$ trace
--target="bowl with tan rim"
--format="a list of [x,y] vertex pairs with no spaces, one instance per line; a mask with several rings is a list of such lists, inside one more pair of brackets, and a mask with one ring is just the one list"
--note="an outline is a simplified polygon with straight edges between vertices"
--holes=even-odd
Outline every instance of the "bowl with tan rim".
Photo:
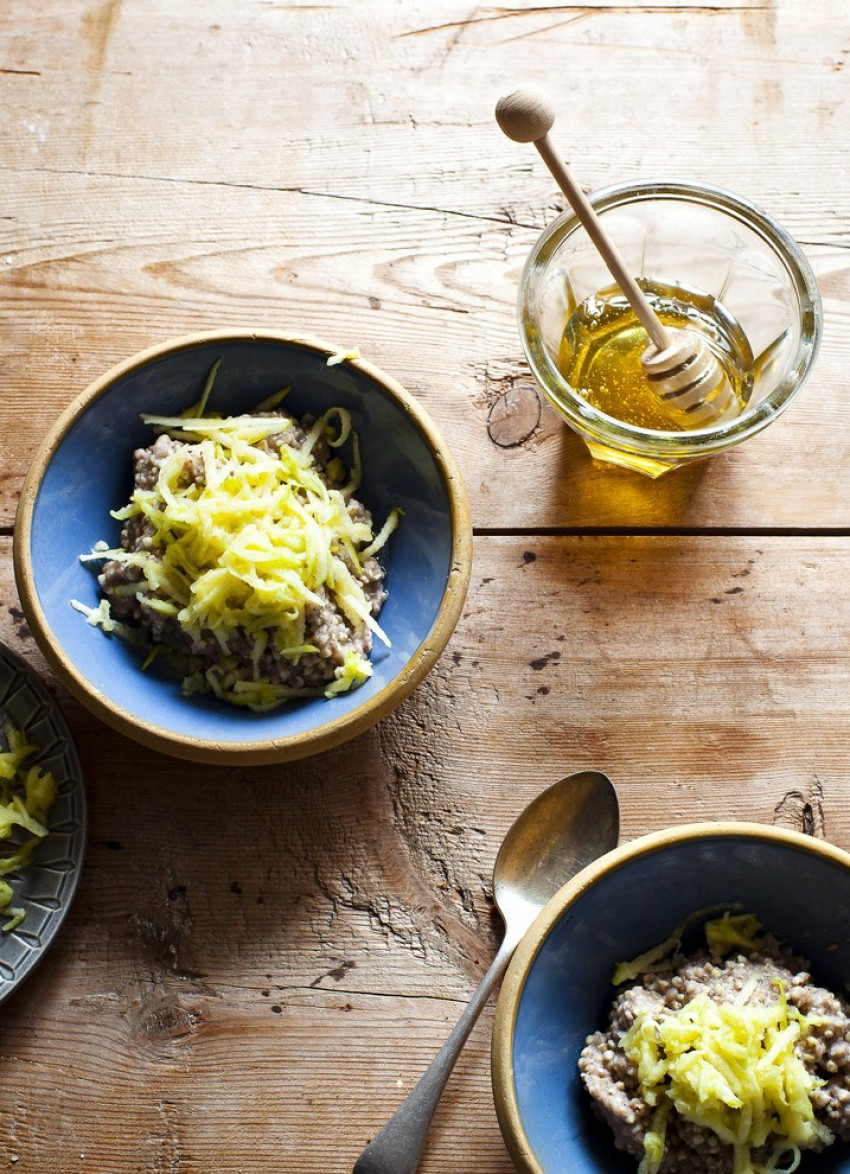
[[[425,677],[449,640],[462,610],[471,568],[471,525],[466,495],[454,457],[421,404],[396,381],[355,352],[345,353],[328,343],[267,331],[220,330],[171,340],[131,357],[95,380],[61,415],[40,445],[24,482],[16,520],[14,558],[16,580],[27,620],[50,666],[67,689],[106,723],[135,740],[178,757],[207,762],[256,763],[288,761],[326,750],[363,732],[395,708]],[[225,417],[249,413],[284,387],[289,389],[282,409],[297,419],[318,417],[333,407],[344,411],[358,440],[362,478],[355,495],[371,513],[376,531],[395,509],[401,521],[379,553],[387,596],[378,618],[389,643],[373,640],[370,678],[348,692],[295,698],[263,712],[184,689],[179,679],[155,662],[145,667],[137,647],[86,622],[103,598],[95,569],[82,559],[99,541],[114,549],[120,542],[121,522],[110,515],[126,503],[133,488],[133,453],[156,439],[144,416],[175,418],[198,402],[214,364],[218,364],[206,411]],[[351,436],[339,450],[342,461],[355,462]]]
[[[637,959],[666,939],[696,913],[727,908],[750,912],[788,948],[809,962],[814,982],[846,998],[850,963],[850,854],[818,838],[774,827],[748,823],[704,823],[678,827],[644,836],[614,850],[582,871],[549,901],[517,949],[502,985],[495,1018],[492,1051],[492,1074],[495,1103],[504,1139],[517,1170],[529,1174],[635,1174],[639,1159],[615,1146],[613,1132],[596,1112],[580,1077],[579,1058],[589,1035],[605,1030],[616,990],[613,980],[618,964]],[[799,1171],[814,1174],[850,1174],[850,1141],[839,1138],[821,1152],[802,1152]],[[698,916],[687,933],[697,935]],[[850,1139],[850,1108],[844,1134]]]

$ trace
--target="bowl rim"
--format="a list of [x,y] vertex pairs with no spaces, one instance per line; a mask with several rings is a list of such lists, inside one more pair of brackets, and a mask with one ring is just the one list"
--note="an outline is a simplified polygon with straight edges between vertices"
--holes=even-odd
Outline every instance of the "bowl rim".
[[[22,608],[39,647],[57,678],[75,698],[117,731],[150,748],[197,762],[255,765],[292,761],[328,750],[360,734],[387,715],[419,685],[442,653],[460,618],[471,576],[472,548],[471,512],[459,467],[427,412],[398,381],[364,358],[351,355],[317,337],[263,329],[224,328],[178,336],[150,346],[117,363],[90,383],[61,413],[38,446],[23,481],[15,517],[13,541],[13,568]],[[309,730],[290,737],[240,741],[215,741],[175,732],[134,716],[90,683],[56,642],[38,598],[30,556],[33,512],[42,478],[60,443],[83,412],[117,383],[137,369],[163,357],[217,343],[258,341],[310,350],[325,358],[345,353],[344,362],[381,387],[401,407],[424,438],[440,470],[448,494],[452,531],[451,563],[445,591],[432,628],[404,668],[375,695],[352,712],[324,724],[319,731]]]
[[513,1037],[518,1005],[533,962],[555,925],[578,899],[599,880],[629,862],[675,844],[710,838],[748,838],[789,845],[850,870],[850,853],[824,840],[790,829],[752,822],[720,821],[686,824],[649,833],[619,846],[584,868],[555,894],[540,912],[515,952],[502,983],[494,1018],[491,1054],[491,1076],[495,1108],[505,1145],[516,1168],[522,1174],[553,1174],[541,1166],[527,1137],[519,1110],[513,1079]]

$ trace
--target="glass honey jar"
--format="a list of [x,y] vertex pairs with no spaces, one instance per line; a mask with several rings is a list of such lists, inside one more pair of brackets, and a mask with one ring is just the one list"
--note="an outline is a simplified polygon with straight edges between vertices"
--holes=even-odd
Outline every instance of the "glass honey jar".
[[742,198],[715,187],[667,181],[613,186],[589,198],[634,276],[664,324],[701,332],[735,392],[736,410],[711,424],[693,427],[680,413],[670,412],[649,385],[639,360],[648,340],[576,215],[565,212],[536,240],[520,280],[518,313],[522,342],[533,373],[549,400],[584,440],[593,458],[656,477],[682,464],[726,450],[762,430],[786,408],[810,372],[817,353],[822,326],[821,300],[811,268],[796,242],[763,211]]

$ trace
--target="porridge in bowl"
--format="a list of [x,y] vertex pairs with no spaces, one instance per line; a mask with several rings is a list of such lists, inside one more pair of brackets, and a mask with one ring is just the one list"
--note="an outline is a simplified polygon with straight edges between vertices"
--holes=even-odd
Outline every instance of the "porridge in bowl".
[[[355,687],[372,675],[369,657],[373,635],[390,644],[376,619],[386,598],[383,568],[375,557],[396,525],[399,511],[393,509],[378,535],[373,532],[371,514],[355,495],[361,481],[359,448],[348,411],[337,407],[299,421],[279,410],[280,393],[245,415],[226,417],[204,414],[215,367],[200,402],[178,417],[142,417],[160,433],[155,442],[134,452],[134,488],[129,504],[111,515],[122,522],[121,545],[112,549],[100,541],[86,559],[100,566],[101,604],[95,610],[75,602],[91,623],[141,646],[145,667],[160,657],[180,675],[185,693],[210,693],[227,702],[263,711],[295,698],[319,695],[331,697]],[[334,450],[351,443],[352,465],[348,468]]]
[[639,1158],[641,1174],[741,1174],[795,1170],[802,1154],[850,1138],[850,1004],[814,982],[805,959],[797,956],[748,914],[727,915],[705,922],[705,946],[687,954],[681,948],[682,925],[668,941],[618,969],[613,978],[619,987],[606,1028],[590,1035],[578,1061],[581,1078],[597,1114],[611,1127],[617,1146]]

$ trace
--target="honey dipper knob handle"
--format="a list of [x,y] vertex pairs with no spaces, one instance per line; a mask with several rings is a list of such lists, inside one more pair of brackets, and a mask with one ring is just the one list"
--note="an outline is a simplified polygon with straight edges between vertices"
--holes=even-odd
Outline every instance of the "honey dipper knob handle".
[[528,85],[503,96],[497,103],[495,115],[498,124],[507,137],[517,142],[534,142],[546,136],[556,120],[554,107],[548,95],[540,86]]
[[625,295],[658,351],[666,350],[671,344],[671,337],[628,270],[620,254],[602,226],[588,199],[558,154],[548,136],[555,119],[554,107],[546,92],[536,85],[530,85],[513,91],[498,101],[495,114],[498,125],[508,137],[518,142],[532,142],[582,223],[617,284]]

